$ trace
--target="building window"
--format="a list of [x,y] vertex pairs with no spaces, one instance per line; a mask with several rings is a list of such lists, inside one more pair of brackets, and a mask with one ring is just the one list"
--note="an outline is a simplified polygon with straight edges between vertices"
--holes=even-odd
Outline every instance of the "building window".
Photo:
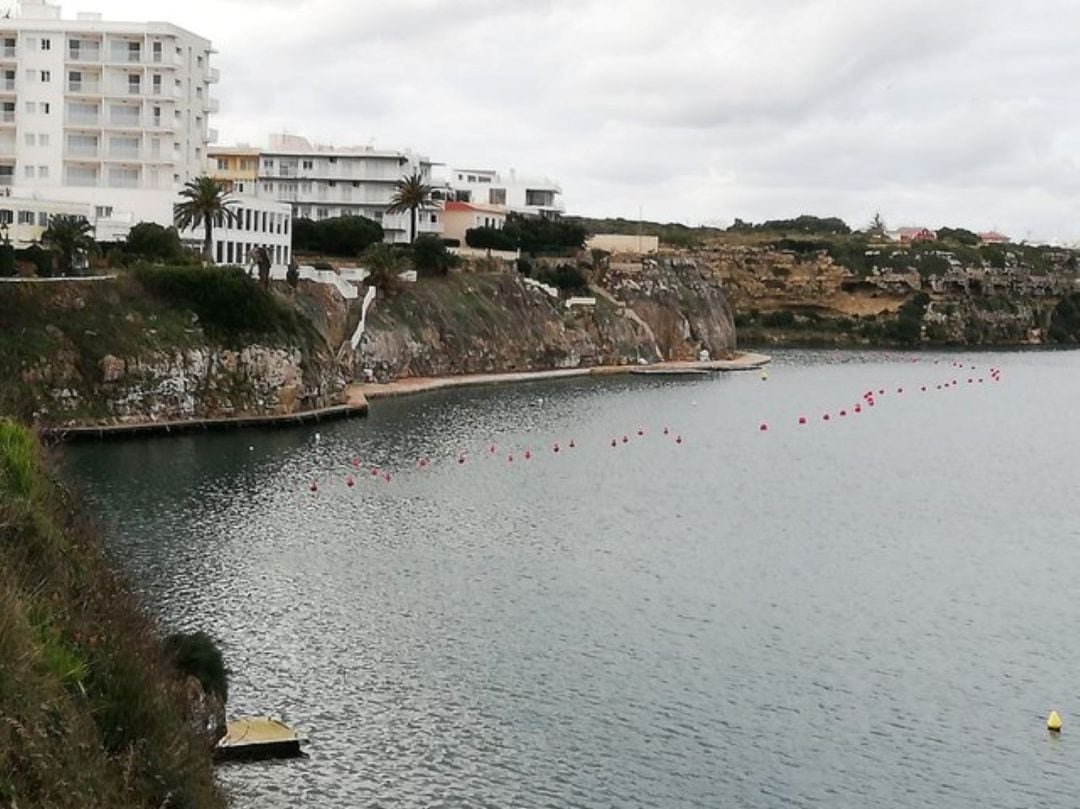
[[222,158],[220,157],[215,159],[217,171],[227,171],[229,167],[228,164],[229,162],[227,158]]
[[34,114],[36,111],[36,102],[25,102],[25,110],[27,114]]
[[29,68],[26,72],[26,78],[29,83],[32,83],[36,81],[39,75],[37,71]]
[[113,206],[95,206],[95,219],[107,219],[111,217],[113,213]]
[[49,146],[49,134],[45,133],[40,133],[38,136],[38,146]]
[[49,102],[41,102],[40,105],[40,112],[45,115],[51,114],[50,113],[51,106]]
[[303,169],[308,171],[313,170],[313,160],[303,160],[302,165]]
[[156,95],[160,95],[162,90],[162,78],[161,74],[154,74],[152,77],[152,93]]
[[37,44],[37,38],[32,36],[27,36],[29,37],[25,37],[25,42],[26,46],[30,49],[34,49]]
[[506,205],[506,189],[491,188],[489,191],[489,204],[496,205]]
[[42,165],[38,167],[38,175],[40,179],[47,179],[49,175],[49,167],[46,165]]
[[263,159],[263,170],[272,170],[274,167],[274,159]]
[[51,38],[42,38],[40,41],[40,49],[43,51],[47,51],[51,50]]
[[5,224],[9,225],[13,223],[13,211],[9,209],[0,209],[0,224]]
[[35,134],[31,133],[27,133],[24,137],[26,147],[27,146],[35,146],[36,142],[36,138]]
[[32,179],[35,175],[35,167],[31,165],[24,166],[24,173],[26,177]]
[[47,83],[51,81],[51,72],[48,70],[41,70],[40,73],[40,81],[43,83]]
[[141,75],[132,73],[133,74],[128,74],[127,80],[128,84],[128,93],[136,95],[139,94],[141,87]]
[[262,184],[262,190],[267,193],[273,193],[274,189],[274,183],[269,181],[264,181]]
[[44,228],[48,226],[48,221],[49,217],[47,212],[37,212],[37,226]]
[[437,224],[438,220],[438,215],[433,213],[430,220],[432,224]]
[[35,220],[35,216],[33,211],[18,211],[18,225],[27,225],[32,226]]
[[159,40],[152,42],[152,61],[159,64],[162,60],[162,44]]

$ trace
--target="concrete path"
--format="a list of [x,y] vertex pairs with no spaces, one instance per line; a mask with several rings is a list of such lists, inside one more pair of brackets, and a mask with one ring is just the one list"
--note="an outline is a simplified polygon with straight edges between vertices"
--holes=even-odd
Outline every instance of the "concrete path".
[[539,371],[465,375],[442,377],[416,377],[404,378],[385,383],[356,384],[349,386],[349,392],[361,395],[367,400],[456,387],[536,381],[580,377],[595,375],[636,374],[680,374],[742,371],[758,369],[770,362],[771,358],[766,355],[751,353],[740,353],[734,358],[727,360],[715,360],[702,362],[684,361],[659,362],[647,365],[603,366]]

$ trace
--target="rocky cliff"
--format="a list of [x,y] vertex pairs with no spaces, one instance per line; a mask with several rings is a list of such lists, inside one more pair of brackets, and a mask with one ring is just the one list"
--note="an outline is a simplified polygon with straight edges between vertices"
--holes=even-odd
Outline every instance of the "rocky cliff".
[[503,372],[605,365],[621,365],[661,359],[695,359],[703,349],[716,359],[731,355],[736,345],[732,312],[721,290],[710,282],[692,261],[662,262],[630,271],[597,272],[587,296],[596,302],[568,306],[564,298],[555,297],[513,272],[463,273],[406,286],[375,301],[354,365],[357,375],[368,369],[380,380],[401,377]]
[[0,369],[6,381],[0,388],[0,409],[46,425],[101,423],[289,413],[338,403],[348,379],[334,356],[350,312],[323,287],[306,285],[292,297],[277,291],[282,308],[306,312],[291,330],[224,334],[203,323],[191,310],[148,293],[131,278],[121,277],[115,281],[1,285],[0,295]]

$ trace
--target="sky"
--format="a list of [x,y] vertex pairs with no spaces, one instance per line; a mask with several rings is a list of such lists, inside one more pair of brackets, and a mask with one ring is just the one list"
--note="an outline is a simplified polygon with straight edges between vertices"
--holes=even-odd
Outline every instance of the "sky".
[[1017,239],[1080,242],[1080,46],[1080,3],[1075,0],[385,0],[91,0],[65,3],[64,15],[98,10],[110,19],[166,19],[211,39],[218,52],[220,113],[211,120],[223,143],[265,144],[269,133],[284,131],[335,144],[414,149],[450,166],[509,168],[558,180],[568,213],[717,225],[809,214],[839,216],[859,228],[879,211],[889,226],[917,225],[999,229]]

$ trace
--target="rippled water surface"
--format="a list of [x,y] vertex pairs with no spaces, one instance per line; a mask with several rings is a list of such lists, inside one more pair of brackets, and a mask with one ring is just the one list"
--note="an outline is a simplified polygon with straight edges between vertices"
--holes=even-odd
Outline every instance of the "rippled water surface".
[[[986,806],[1074,805],[1080,790],[1080,549],[1075,506],[1080,445],[1080,354],[930,355],[791,354],[779,357],[769,373],[675,380],[624,378],[464,390],[375,403],[369,419],[308,428],[69,446],[65,460],[110,533],[111,549],[167,628],[206,628],[221,639],[233,672],[229,713],[279,713],[310,739],[308,760],[223,768],[239,807],[296,806],[624,807]],[[1066,718],[1062,737],[1049,738],[1043,720],[1053,707]],[[873,388],[876,406],[854,415],[851,407]]]

